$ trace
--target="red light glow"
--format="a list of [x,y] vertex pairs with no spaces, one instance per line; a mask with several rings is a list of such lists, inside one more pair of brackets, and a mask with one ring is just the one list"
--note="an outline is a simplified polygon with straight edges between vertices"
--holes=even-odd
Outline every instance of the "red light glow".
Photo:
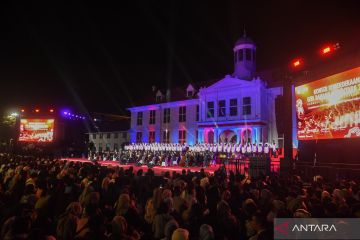
[[39,109],[35,109],[35,112],[38,113],[41,111]]
[[21,109],[21,112],[24,113],[25,111],[25,109]]
[[301,59],[295,59],[296,60],[293,60],[291,65],[293,66],[291,67],[297,68],[303,65],[303,63]]
[[52,113],[54,112],[54,109],[52,109],[48,110]]
[[333,43],[325,45],[320,49],[320,54],[323,55],[327,55],[331,54],[340,48],[340,44],[339,43],[331,44]]
[[322,49],[322,53],[324,54],[328,54],[327,53],[331,52],[331,47],[326,47]]

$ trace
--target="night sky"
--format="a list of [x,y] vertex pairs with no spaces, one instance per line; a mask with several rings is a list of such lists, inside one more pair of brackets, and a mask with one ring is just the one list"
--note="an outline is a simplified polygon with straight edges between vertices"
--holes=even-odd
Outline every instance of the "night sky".
[[262,70],[284,66],[295,56],[313,53],[325,42],[340,42],[343,49],[351,49],[360,46],[360,4],[355,1],[268,1],[173,1],[169,0],[135,1],[120,1],[114,5],[107,1],[73,1],[67,4],[56,1],[49,1],[36,4],[24,4],[13,1],[1,4],[0,17],[1,36],[0,41],[0,110],[43,105],[58,107],[68,106],[80,112],[104,112],[120,114],[127,114],[126,108],[149,93],[153,85],[162,88],[186,85],[190,82],[200,82],[222,77],[233,72],[233,56],[232,49],[235,42],[243,33],[244,25],[248,34],[257,44],[257,69]]

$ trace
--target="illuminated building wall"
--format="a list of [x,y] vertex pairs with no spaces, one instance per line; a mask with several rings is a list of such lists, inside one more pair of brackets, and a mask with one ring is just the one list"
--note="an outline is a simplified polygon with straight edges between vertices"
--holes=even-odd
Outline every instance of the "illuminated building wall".
[[[196,88],[191,83],[183,91],[183,99],[170,101],[160,91],[156,92],[156,99],[163,97],[165,101],[146,105],[129,108],[131,115],[130,142],[167,142],[176,143],[181,142],[185,132],[185,142],[191,145],[196,143],[229,142],[278,142],[275,111],[275,98],[282,94],[282,87],[268,87],[265,79],[258,77],[255,71],[256,67],[256,45],[245,35],[236,42],[234,49],[234,72],[214,83],[201,85]],[[179,115],[184,115],[183,107],[186,107],[185,119]],[[170,109],[170,119],[165,119],[169,112],[165,109]]]

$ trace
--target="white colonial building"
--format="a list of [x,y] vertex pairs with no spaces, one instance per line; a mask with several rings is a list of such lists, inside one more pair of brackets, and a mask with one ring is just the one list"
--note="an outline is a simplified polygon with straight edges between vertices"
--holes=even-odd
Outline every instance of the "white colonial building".
[[282,87],[268,87],[267,79],[262,79],[256,72],[256,62],[255,58],[256,46],[252,40],[245,35],[236,42],[234,49],[234,73],[226,76],[216,82],[208,83],[197,87],[196,84],[190,84],[176,97],[173,91],[167,90],[164,94],[159,90],[154,92],[153,102],[140,106],[129,108],[131,115],[130,142],[154,142],[187,143],[191,145],[197,143],[235,142],[239,143],[248,142],[273,142],[278,143],[275,112],[275,98],[282,94]]
[[129,143],[129,136],[128,131],[112,131],[110,132],[96,132],[88,133],[89,135],[89,142],[92,142],[96,152],[112,152],[119,151],[124,145]]

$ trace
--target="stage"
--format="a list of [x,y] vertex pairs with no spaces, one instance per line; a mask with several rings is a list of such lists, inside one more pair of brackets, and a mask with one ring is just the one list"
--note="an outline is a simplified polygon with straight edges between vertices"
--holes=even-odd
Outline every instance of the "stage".
[[[167,167],[159,166],[155,166],[151,168],[155,173],[156,175],[160,175],[166,172],[174,172],[181,173],[183,169],[184,170],[194,172],[198,171],[198,172],[203,168],[201,167],[191,167],[171,166]],[[123,165],[116,161],[98,161],[97,163],[101,165],[101,166],[116,167],[120,167],[126,169],[133,167],[134,171],[137,171],[141,169],[145,172],[149,169],[148,166],[144,165],[142,166],[138,166],[134,164]],[[94,163],[87,159],[81,158],[61,158],[61,160],[66,161],[80,162],[94,164]],[[204,168],[205,172],[212,174],[222,165],[218,164],[217,165],[213,165],[206,168]]]
[[[155,166],[151,168],[155,173],[157,175],[161,175],[166,172],[174,172],[180,173],[184,170],[192,172],[197,172],[201,171],[202,167],[198,167],[190,166],[191,167],[171,166],[166,167],[164,166]],[[141,166],[138,166],[134,164],[123,165],[116,161],[98,161],[97,163],[102,166],[115,167],[120,167],[124,169],[127,169],[131,167],[136,171],[141,169],[145,172],[147,172],[149,168],[145,165]],[[62,161],[66,161],[81,162],[85,163],[94,164],[94,163],[87,159],[83,158],[61,158]],[[271,172],[279,172],[280,168],[280,161],[272,159],[271,162]],[[204,171],[210,174],[214,174],[214,173],[219,167],[224,166],[221,164],[215,164],[217,165],[212,165],[204,169]],[[239,173],[244,174],[246,168],[248,168],[248,164],[242,164],[238,166]],[[236,168],[237,167],[232,164],[227,165],[227,170],[231,170],[235,172]]]

